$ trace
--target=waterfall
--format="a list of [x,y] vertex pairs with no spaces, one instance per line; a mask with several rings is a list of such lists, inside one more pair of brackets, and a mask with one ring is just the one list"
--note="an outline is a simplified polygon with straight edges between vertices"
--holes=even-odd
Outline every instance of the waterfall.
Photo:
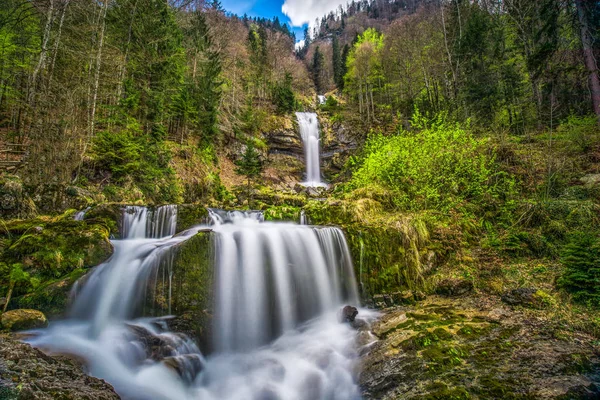
[[177,206],[173,205],[165,205],[152,210],[145,207],[135,206],[129,206],[125,207],[122,218],[121,229],[121,234],[123,238],[131,239],[152,238],[161,238],[175,235],[177,219]]
[[83,221],[87,213],[91,208],[92,207],[88,207],[83,210],[77,212],[74,216],[74,220],[79,221]]
[[[173,232],[175,207],[151,211],[142,207],[128,207],[123,210],[122,239],[113,241],[114,255],[78,283],[73,306],[67,320],[53,322],[48,329],[36,332],[29,340],[32,344],[52,352],[72,354],[84,360],[90,374],[108,380],[123,398],[179,400],[256,399],[359,399],[359,392],[353,378],[353,365],[357,355],[353,345],[356,334],[348,325],[339,322],[339,309],[346,304],[357,304],[358,296],[351,257],[342,231],[337,228],[266,222],[260,212],[229,212],[210,209],[212,225],[196,227],[177,236],[153,237]],[[182,334],[169,332],[164,319],[143,317],[143,306],[147,288],[160,279],[170,283],[173,276],[174,249],[201,230],[213,231],[215,282],[213,333],[214,353],[204,357],[192,340]]]
[[303,185],[310,187],[327,187],[327,184],[321,181],[320,162],[320,133],[317,115],[314,113],[303,113],[299,112],[296,113],[300,130],[300,132],[304,145],[305,151],[306,173],[306,179]]
[[294,224],[274,223],[260,223],[256,219],[247,217],[213,227],[217,240],[217,289],[215,327],[216,348],[222,351],[244,351],[254,349],[266,344],[279,335],[296,327],[301,323],[329,311],[334,311],[346,302],[357,303],[358,299],[351,257],[342,232],[337,228],[316,228]]

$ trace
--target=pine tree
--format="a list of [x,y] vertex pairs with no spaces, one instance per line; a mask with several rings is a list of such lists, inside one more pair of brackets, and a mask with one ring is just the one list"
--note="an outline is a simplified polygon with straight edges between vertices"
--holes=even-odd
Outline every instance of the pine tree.
[[338,36],[334,36],[332,46],[332,55],[333,69],[334,81],[337,86],[340,90],[343,85],[342,80],[343,82],[342,65],[342,56],[340,50],[340,46]]
[[250,189],[252,180],[260,175],[263,169],[263,166],[260,159],[259,154],[256,150],[253,141],[249,140],[245,151],[242,156],[242,158],[235,163],[237,167],[234,171],[239,175],[245,176],[247,179],[247,195],[250,202]]
[[580,233],[575,235],[565,247],[562,256],[562,262],[565,267],[565,271],[561,278],[558,280],[558,284],[572,293],[575,300],[581,301],[596,306],[600,306],[600,242],[598,238],[589,234]]
[[221,76],[222,69],[221,56],[214,48],[204,13],[200,11],[195,11],[193,17],[190,35],[192,39],[192,45],[197,52],[198,64],[194,68],[195,79],[192,85],[193,89],[193,95],[196,103],[197,115],[197,128],[202,135],[200,144],[203,148],[207,148],[213,145],[214,140],[217,135],[218,109],[222,93],[222,88],[223,82]]
[[323,76],[324,68],[324,57],[321,51],[319,46],[317,46],[313,57],[312,64],[312,74],[314,83],[318,94],[322,94],[325,87]]

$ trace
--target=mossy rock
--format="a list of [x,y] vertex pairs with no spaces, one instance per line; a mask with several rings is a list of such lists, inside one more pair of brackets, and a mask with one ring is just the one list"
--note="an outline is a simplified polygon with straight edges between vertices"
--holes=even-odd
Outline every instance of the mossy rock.
[[66,276],[55,280],[50,280],[46,282],[32,292],[14,299],[14,305],[23,308],[31,308],[40,310],[50,317],[54,317],[63,315],[65,311],[69,306],[70,294],[71,289],[77,280],[84,276],[90,270],[78,268]]
[[84,221],[75,221],[71,211],[57,217],[40,217],[30,220],[12,220],[5,223],[5,229],[0,232],[0,282],[0,292],[7,293],[11,282],[9,278],[13,271],[21,271],[21,278],[14,287],[10,307],[35,308],[54,316],[62,313],[67,305],[70,288],[75,281],[86,273],[88,269],[102,263],[111,256],[113,249],[109,239],[110,232],[109,223],[106,219],[88,219]]
[[176,232],[182,232],[195,226],[201,224],[206,224],[208,221],[208,211],[205,206],[202,205],[190,204],[177,205],[177,221]]
[[33,329],[44,328],[48,326],[48,321],[45,315],[41,311],[28,309],[19,309],[15,310],[7,311],[2,314],[0,319],[3,329],[14,331],[28,330]]
[[512,306],[520,306],[528,308],[539,309],[547,308],[555,304],[554,299],[546,292],[532,288],[520,288],[505,292],[502,296],[502,301]]

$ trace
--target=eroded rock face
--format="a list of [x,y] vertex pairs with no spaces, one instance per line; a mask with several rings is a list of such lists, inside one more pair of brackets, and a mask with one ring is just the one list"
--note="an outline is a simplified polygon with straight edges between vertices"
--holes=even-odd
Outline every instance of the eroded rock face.
[[28,309],[19,309],[15,310],[11,310],[3,313],[0,320],[2,325],[2,328],[7,330],[16,331],[35,329],[47,327],[48,321],[45,315],[40,311]]
[[417,306],[398,307],[386,311],[379,321],[372,325],[373,332],[380,340],[371,346],[369,354],[363,357],[359,379],[364,398],[372,399],[600,399],[600,361],[597,343],[592,336],[567,330],[562,325],[546,318],[543,311],[519,310],[508,307],[497,298],[465,296],[458,299],[431,297]]
[[73,362],[65,358],[51,357],[28,345],[17,341],[4,334],[0,339],[0,399],[29,400],[53,400],[57,399],[70,400],[118,400],[119,396],[115,392],[111,385],[102,380],[87,375]]

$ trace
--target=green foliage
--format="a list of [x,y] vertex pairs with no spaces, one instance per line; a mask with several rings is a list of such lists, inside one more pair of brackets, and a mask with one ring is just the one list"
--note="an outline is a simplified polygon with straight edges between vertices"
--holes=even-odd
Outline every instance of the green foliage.
[[598,237],[587,233],[576,233],[571,238],[569,242],[565,247],[562,253],[562,262],[565,268],[565,273],[558,279],[558,284],[573,294],[573,298],[577,301],[585,303],[591,306],[600,307],[600,241]]
[[596,117],[593,115],[582,117],[571,115],[561,124],[557,130],[558,135],[564,136],[573,151],[579,153],[584,153],[589,151],[598,143],[600,134]]
[[466,202],[488,207],[501,200],[510,205],[514,182],[501,173],[494,160],[487,150],[485,140],[477,139],[461,126],[444,123],[439,117],[429,125],[420,120],[417,113],[414,123],[424,129],[412,132],[402,131],[392,136],[374,134],[368,139],[363,156],[360,160],[349,184],[349,188],[354,190],[374,185],[378,185],[391,192],[395,208],[412,210],[427,209],[434,209],[445,211],[459,207],[464,207]]
[[253,141],[249,141],[247,145],[246,144],[246,149],[241,158],[241,159],[236,162],[237,167],[235,171],[238,174],[246,177],[250,182],[250,180],[259,176],[262,171],[263,166],[258,153],[255,148]]
[[295,111],[296,107],[296,100],[295,95],[292,88],[292,83],[293,79],[291,73],[286,73],[285,77],[283,82],[275,84],[272,94],[273,98],[273,102],[277,108],[277,112],[281,114],[286,114]]
[[313,81],[315,85],[316,90],[318,94],[324,93],[326,86],[324,77],[325,61],[323,54],[320,50],[320,48],[318,45],[315,50],[311,64],[311,69]]
[[[19,220],[7,221],[0,233],[0,291],[6,292],[10,286],[14,287],[13,298],[40,290],[42,299],[48,292],[43,289],[77,270],[98,265],[109,257],[112,251],[109,238],[111,223],[103,218],[95,218],[82,222],[73,220],[72,212],[68,212],[61,216],[53,218],[45,217],[24,221]],[[59,285],[55,289],[60,292],[64,303],[67,288]],[[27,304],[16,299],[17,304],[26,306]]]
[[99,133],[94,139],[91,154],[93,159],[96,163],[97,168],[109,172],[112,176],[114,183],[123,183],[127,181],[133,181],[140,189],[147,198],[159,202],[176,201],[181,198],[181,189],[174,177],[174,172],[170,165],[172,154],[163,142],[156,142],[138,132],[133,129],[125,129],[120,131],[112,132],[104,131]]

